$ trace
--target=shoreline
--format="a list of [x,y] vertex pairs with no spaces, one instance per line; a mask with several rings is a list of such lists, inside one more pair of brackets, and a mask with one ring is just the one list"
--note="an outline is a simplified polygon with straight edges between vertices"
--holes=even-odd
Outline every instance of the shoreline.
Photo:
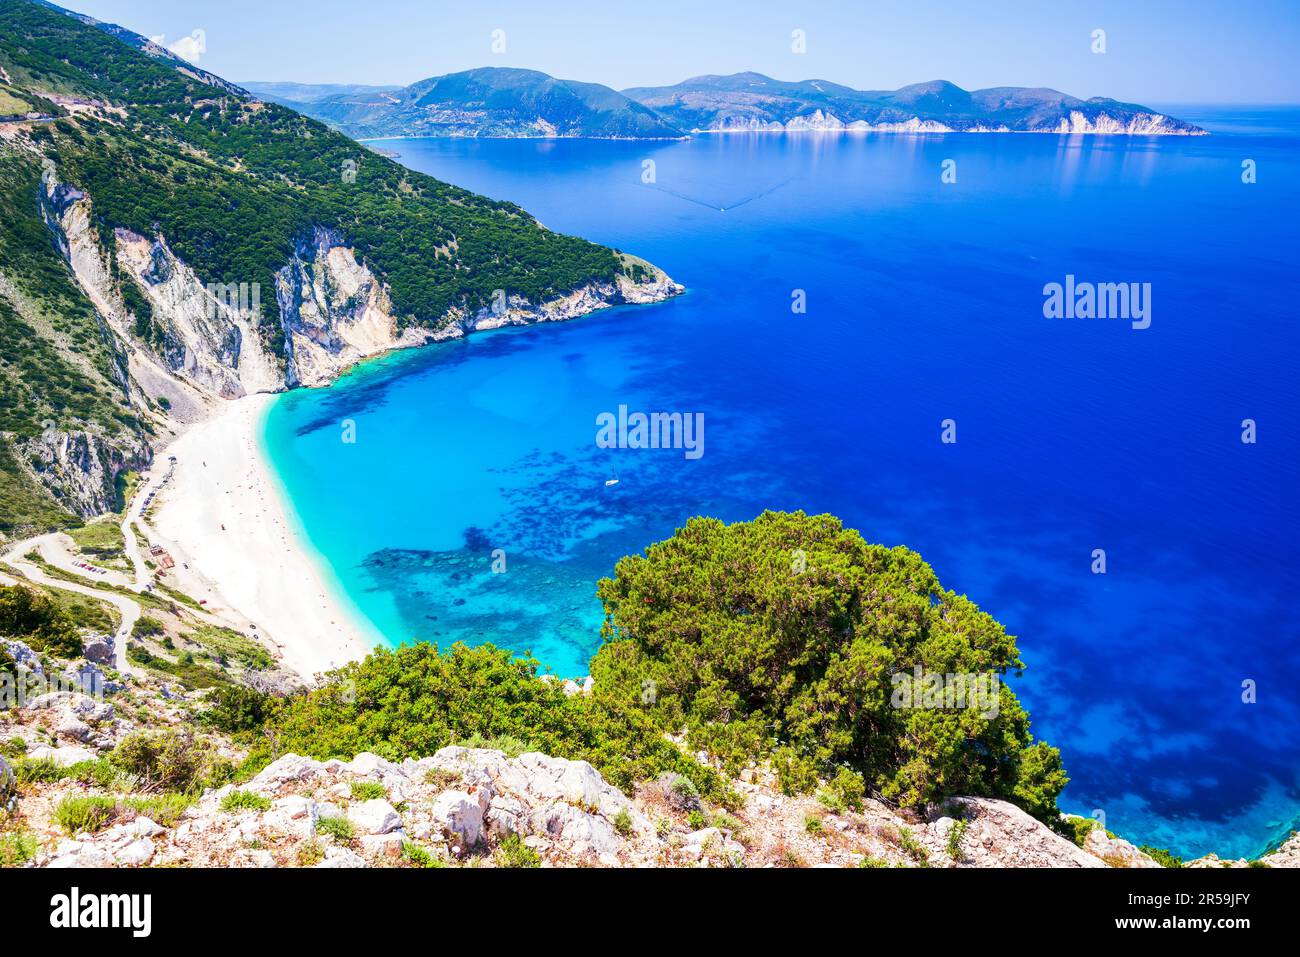
[[147,524],[155,539],[173,549],[180,575],[197,578],[202,587],[196,597],[210,596],[256,625],[260,638],[280,655],[282,663],[306,679],[366,656],[378,642],[378,635],[369,635],[322,563],[304,540],[261,442],[261,426],[275,395],[262,393],[222,402],[210,418],[194,424],[161,451],[149,478],[170,465],[168,457],[176,456],[174,476],[161,493],[152,518]]

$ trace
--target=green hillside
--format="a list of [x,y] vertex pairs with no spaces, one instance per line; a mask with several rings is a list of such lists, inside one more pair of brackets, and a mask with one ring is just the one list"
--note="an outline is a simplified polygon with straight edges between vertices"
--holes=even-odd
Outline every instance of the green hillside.
[[[0,464],[6,484],[0,496],[0,533],[69,518],[63,509],[16,465],[14,443],[39,433],[47,422],[123,441],[148,434],[141,410],[131,409],[124,371],[113,366],[122,349],[76,284],[39,212],[42,162],[53,162],[57,181],[89,194],[102,246],[112,251],[115,227],[150,236],[161,234],[204,283],[259,283],[263,290],[262,340],[270,352],[282,355],[284,338],[273,303],[274,275],[317,228],[337,230],[386,284],[401,323],[430,327],[449,321],[448,310],[486,306],[497,289],[537,302],[624,271],[623,260],[606,247],[548,231],[515,204],[493,201],[410,170],[287,108],[255,101],[238,88],[161,52],[133,33],[93,24],[28,0],[0,0],[0,92],[47,115],[42,121],[4,121],[0,150]],[[148,339],[149,317],[137,315],[137,332]],[[140,297],[128,282],[122,293],[138,307]]]

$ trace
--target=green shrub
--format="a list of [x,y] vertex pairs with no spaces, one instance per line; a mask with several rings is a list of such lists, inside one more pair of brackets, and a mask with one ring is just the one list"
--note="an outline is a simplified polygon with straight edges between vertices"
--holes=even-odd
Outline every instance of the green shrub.
[[102,829],[114,820],[118,813],[117,801],[112,797],[100,795],[68,795],[55,807],[54,820],[67,834],[72,835],[84,832],[94,833]]
[[124,807],[165,827],[173,827],[193,803],[192,797],[184,794],[171,793],[165,794],[127,797],[123,803]]
[[210,743],[205,739],[197,737],[187,730],[166,729],[159,731],[143,731],[134,733],[123,739],[109,756],[109,760],[120,769],[135,776],[142,790],[155,791],[192,792],[203,787],[214,765],[214,755]]
[[13,867],[18,867],[34,859],[39,849],[39,842],[30,832],[24,831],[0,833],[0,868]]
[[318,833],[328,835],[341,843],[347,843],[354,838],[354,827],[346,817],[338,816],[319,818],[316,823],[316,829]]
[[378,782],[369,782],[353,781],[350,786],[351,797],[355,800],[363,801],[386,798],[387,791],[383,784]]
[[805,817],[804,822],[805,831],[811,834],[821,833],[824,828],[822,820],[818,817],[809,815]]
[[12,767],[18,784],[47,783],[52,783],[63,779],[71,774],[70,770],[62,766],[51,758],[17,760]]
[[842,768],[823,790],[818,795],[819,801],[830,810],[836,813],[843,813],[850,810],[861,812],[865,795],[865,782],[861,774],[848,769]]
[[74,778],[81,784],[107,790],[112,788],[122,774],[121,770],[107,760],[101,758],[89,761],[79,762],[66,769],[67,776]]
[[202,714],[205,721],[220,730],[230,734],[252,731],[262,728],[278,707],[281,700],[274,695],[240,685],[230,685],[214,689],[207,697],[212,706]]
[[1143,845],[1139,848],[1142,852],[1156,861],[1163,867],[1170,868],[1183,868],[1185,865],[1183,859],[1173,854],[1169,850],[1154,847],[1149,845]]
[[18,586],[0,586],[0,636],[22,641],[33,649],[61,659],[73,659],[82,656],[83,644],[75,623],[57,601],[42,592],[18,584]]
[[515,657],[488,644],[471,648],[457,643],[445,653],[426,643],[391,650],[378,649],[367,658],[334,671],[320,688],[288,698],[264,727],[265,737],[249,755],[260,760],[290,751],[315,757],[351,759],[357,752],[370,751],[391,760],[425,757],[450,744],[482,744],[515,753],[532,748],[553,756],[590,761],[613,785],[624,788],[669,771],[688,776],[702,789],[714,795],[722,791],[719,777],[679,751],[641,708],[598,702],[594,697],[566,695],[557,684],[539,679],[537,661]]
[[220,809],[225,812],[232,813],[249,810],[266,811],[270,809],[272,803],[270,798],[253,792],[240,790],[232,790],[221,800]]
[[526,845],[517,833],[511,833],[504,838],[498,846],[495,857],[499,866],[510,868],[536,868],[541,866],[540,856],[531,848]]
[[131,629],[131,636],[138,638],[151,637],[164,634],[165,630],[164,624],[160,620],[143,614],[137,620]]
[[634,823],[632,817],[627,808],[621,808],[613,820],[613,825],[617,833],[625,837],[631,836],[634,830]]
[[899,829],[899,848],[921,866],[926,866],[928,862],[928,851],[919,842],[909,828],[903,827]]
[[[23,757],[27,752],[28,746],[25,740],[18,736],[14,736],[0,744],[0,755],[10,759],[17,759]],[[0,654],[5,650],[0,646]],[[0,671],[4,670],[0,665]]]
[[417,867],[426,868],[441,868],[446,866],[444,862],[424,848],[409,841],[403,841],[402,848],[402,858]]
[[1082,848],[1085,844],[1090,833],[1096,828],[1100,826],[1098,821],[1092,818],[1088,818],[1068,815],[1060,818],[1054,825],[1056,829],[1078,846]]
[[961,843],[968,829],[968,822],[963,819],[956,819],[949,829],[946,839],[946,851],[951,860],[955,862],[962,860],[961,849]]
[[[602,644],[591,665],[596,697],[612,708],[641,708],[664,733],[685,728],[689,747],[716,755],[736,774],[746,761],[771,757],[783,791],[805,793],[841,765],[863,774],[870,789],[905,808],[917,808],[948,795],[975,794],[1008,799],[1044,820],[1057,817],[1056,799],[1066,782],[1057,750],[1031,740],[1028,716],[1006,682],[999,682],[996,709],[895,707],[894,676],[920,667],[925,673],[996,675],[1022,670],[1014,637],[967,598],[945,589],[921,557],[906,548],[871,545],[832,516],[766,512],[753,521],[730,524],[694,517],[671,538],[617,562],[614,575],[598,584],[606,615]],[[653,708],[640,705],[647,681],[657,689]]]
[[870,855],[863,855],[863,856],[856,867],[866,869],[883,868],[889,867],[887,863],[884,859]]
[[451,770],[440,768],[431,768],[426,773],[424,777],[425,782],[440,790],[448,790],[453,788],[463,780],[463,775]]

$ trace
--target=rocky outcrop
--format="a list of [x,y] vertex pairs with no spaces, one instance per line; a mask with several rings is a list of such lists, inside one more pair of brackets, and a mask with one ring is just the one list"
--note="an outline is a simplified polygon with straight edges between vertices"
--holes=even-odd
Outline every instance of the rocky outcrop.
[[329,383],[347,368],[363,359],[395,349],[423,344],[438,338],[432,331],[420,329],[400,331],[385,287],[365,265],[357,262],[354,251],[345,245],[342,237],[329,230],[317,229],[309,240],[299,243],[292,259],[276,276],[276,298],[284,332],[287,361],[285,385],[321,386]]
[[[268,316],[260,285],[254,282],[203,282],[191,267],[178,258],[161,235],[151,239],[123,230],[115,231],[117,261],[148,300],[157,332],[151,346],[168,370],[225,399],[256,392],[277,391],[284,386],[283,374],[276,360],[264,349],[259,326],[277,320],[273,312]],[[138,342],[135,330],[122,330]]]
[[291,262],[278,273],[276,295],[285,336],[287,361],[286,386],[318,386],[327,384],[356,362],[385,352],[456,338],[474,332],[502,327],[572,319],[609,306],[657,302],[681,293],[684,288],[647,263],[651,278],[639,283],[622,274],[612,281],[595,281],[545,303],[533,303],[519,296],[508,296],[473,312],[457,307],[428,328],[398,321],[386,289],[365,264],[360,263],[342,236],[332,230],[316,229],[310,240],[299,244]]
[[22,461],[63,507],[83,518],[96,516],[116,509],[117,477],[122,470],[143,468],[153,457],[147,443],[133,437],[119,436],[111,438],[84,431],[71,431],[48,428],[40,434],[14,443]]
[[[570,319],[607,306],[659,301],[682,292],[682,287],[648,264],[637,263],[650,277],[638,283],[624,276],[590,283],[546,303],[533,303],[516,296],[471,313],[457,307],[428,323],[398,320],[386,287],[336,231],[318,228],[298,243],[289,262],[274,276],[274,289],[262,289],[256,282],[207,282],[174,252],[164,235],[148,237],[120,228],[113,232],[112,249],[103,249],[93,216],[93,197],[50,179],[41,191],[41,212],[71,270],[99,316],[118,360],[117,383],[144,415],[169,424],[193,422],[205,416],[212,401],[302,386],[326,386],[355,363],[380,354],[502,326]],[[147,466],[153,453],[142,439],[101,437],[87,432],[49,430],[16,446],[34,476],[70,510],[86,518],[114,509],[118,473]]]

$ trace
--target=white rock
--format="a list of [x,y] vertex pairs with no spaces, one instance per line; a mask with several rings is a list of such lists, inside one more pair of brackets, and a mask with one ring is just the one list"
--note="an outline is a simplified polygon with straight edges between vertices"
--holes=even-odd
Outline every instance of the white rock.
[[249,789],[265,793],[276,790],[283,784],[316,778],[324,773],[324,766],[315,760],[294,754],[286,754],[270,764],[249,782]]
[[166,832],[165,829],[147,817],[137,817],[129,826],[131,833],[143,838],[152,837],[156,837]]
[[121,864],[127,866],[142,866],[146,864],[152,859],[155,852],[155,847],[153,842],[147,838],[139,838],[116,853],[116,860]]
[[354,757],[353,761],[345,766],[346,770],[359,777],[388,778],[388,777],[405,778],[405,774],[400,766],[369,752],[362,752]]
[[96,755],[88,749],[74,746],[53,747],[45,746],[39,746],[28,751],[27,757],[32,760],[50,759],[62,767],[68,767],[81,762],[95,760]]
[[393,859],[400,858],[405,836],[400,829],[392,832],[383,834],[369,834],[358,838],[365,856]]
[[472,847],[480,841],[482,836],[483,812],[477,801],[465,793],[456,791],[446,791],[433,802],[432,815],[435,824],[449,834],[457,836],[468,846]]
[[342,847],[335,845],[327,848],[325,859],[316,865],[316,868],[362,868],[368,866],[364,858],[352,851]]
[[401,818],[397,811],[386,799],[372,799],[352,806],[348,811],[348,818],[362,833],[371,835],[386,834],[401,827]]

